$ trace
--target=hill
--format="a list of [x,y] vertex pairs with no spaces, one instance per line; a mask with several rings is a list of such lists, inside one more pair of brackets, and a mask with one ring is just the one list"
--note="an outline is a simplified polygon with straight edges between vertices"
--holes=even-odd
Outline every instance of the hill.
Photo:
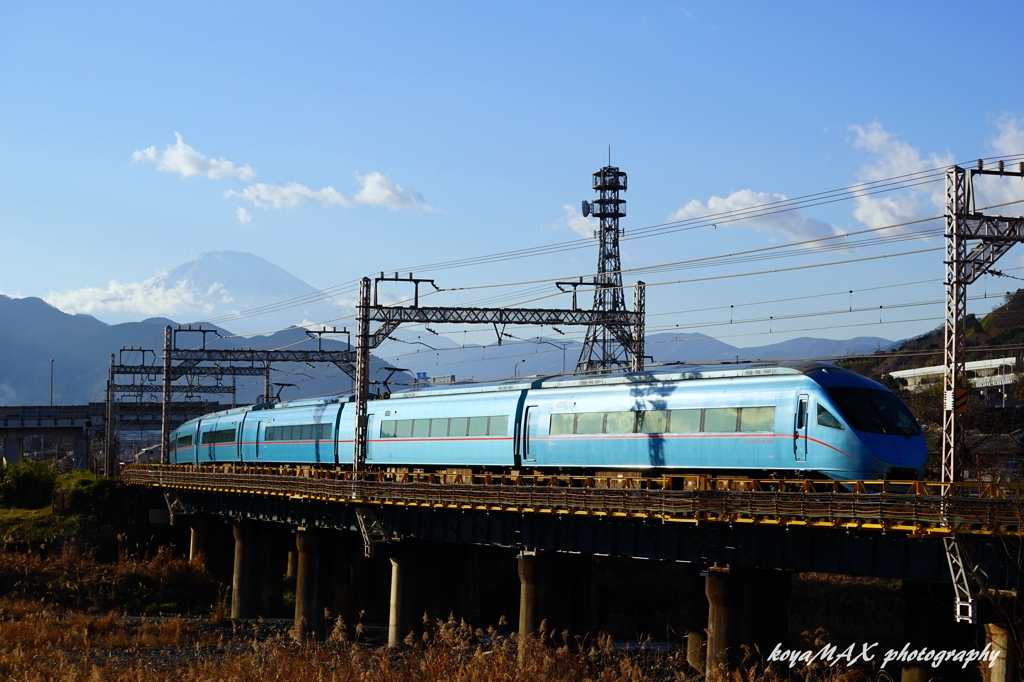
[[[108,325],[88,315],[69,315],[37,298],[14,299],[0,294],[0,394],[0,405],[24,404],[44,405],[49,403],[50,362],[53,358],[53,404],[79,404],[103,400],[111,355],[125,345],[157,350],[162,346],[163,328],[176,322],[163,318],[152,318],[138,322]],[[283,388],[282,398],[290,399],[346,391],[352,383],[336,366],[275,365],[271,380],[296,386]],[[267,336],[237,337],[227,330],[219,330],[228,338],[214,342],[212,347],[270,349],[275,348],[316,349],[316,341],[307,337],[302,328],[293,328]],[[245,377],[238,380],[238,402],[252,402],[263,389],[262,378]],[[138,352],[126,357],[127,364],[152,363],[155,359],[149,354],[144,362]],[[346,343],[324,339],[324,350],[346,350]],[[371,364],[375,380],[381,378],[375,372],[386,363],[373,355]]]
[[[1024,290],[1018,290],[1014,294],[1004,297],[1004,303],[980,319],[975,314],[967,315],[965,342],[969,360],[979,360],[988,357],[1003,357],[1019,355],[1024,344]],[[906,341],[892,349],[900,355],[875,358],[869,357],[839,364],[844,367],[879,381],[889,372],[943,364],[944,327],[940,326],[922,335]]]

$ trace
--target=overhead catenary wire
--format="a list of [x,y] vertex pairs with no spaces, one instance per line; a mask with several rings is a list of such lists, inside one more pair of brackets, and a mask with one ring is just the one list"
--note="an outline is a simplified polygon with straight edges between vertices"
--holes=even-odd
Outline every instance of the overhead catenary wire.
[[[939,181],[945,172],[945,168],[934,168],[878,180],[854,184],[849,186],[788,199],[782,199],[760,205],[632,229],[622,240],[635,239],[662,233],[653,231],[681,227],[703,227],[819,205],[823,199],[847,200]],[[462,259],[397,268],[385,268],[386,272],[414,270],[428,272],[544,254],[570,248],[584,248],[592,245],[591,239],[579,239],[564,242]],[[357,285],[357,279],[297,297],[208,320],[212,322],[224,322],[265,314],[354,291]],[[1005,161],[1024,158],[1024,154],[986,157],[986,161],[1001,159]],[[920,180],[934,174],[934,179]]]

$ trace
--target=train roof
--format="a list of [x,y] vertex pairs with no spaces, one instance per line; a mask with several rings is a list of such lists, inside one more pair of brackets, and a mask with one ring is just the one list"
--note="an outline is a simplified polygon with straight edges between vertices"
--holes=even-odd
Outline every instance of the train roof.
[[578,387],[587,386],[611,386],[644,383],[658,383],[710,379],[796,375],[801,375],[823,369],[835,371],[845,371],[823,363],[779,363],[740,366],[724,368],[720,365],[696,367],[683,372],[652,372],[626,373],[584,378],[568,375],[484,384],[467,384],[441,387],[428,385],[390,394],[391,399],[517,390]]
[[[695,366],[685,371],[649,371],[582,378],[571,375],[566,375],[474,384],[448,385],[424,385],[392,393],[389,399],[402,399],[422,397],[592,386],[609,386],[703,380],[802,375],[809,376],[822,385],[830,385],[854,383],[873,386],[876,382],[850,371],[821,362],[795,362],[791,363],[751,364],[726,368],[721,365]],[[272,404],[263,403],[214,413],[220,416],[259,410],[313,406],[350,402],[355,398],[351,393],[346,393]]]

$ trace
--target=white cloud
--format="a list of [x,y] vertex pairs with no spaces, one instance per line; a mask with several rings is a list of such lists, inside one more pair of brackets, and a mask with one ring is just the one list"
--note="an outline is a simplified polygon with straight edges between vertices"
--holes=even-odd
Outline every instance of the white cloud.
[[251,214],[243,207],[238,207],[236,210],[236,215],[239,222],[244,225],[251,222]]
[[585,217],[578,212],[574,206],[565,203],[562,208],[565,215],[552,225],[552,229],[557,229],[568,228],[585,238],[595,238],[595,233],[599,228],[599,222],[591,216]]
[[1000,133],[991,143],[993,150],[999,155],[1013,155],[1024,154],[1024,118],[1019,119],[1007,116],[997,121],[997,126]]
[[[874,157],[871,163],[861,168],[858,175],[861,182],[869,182],[904,176],[935,168],[943,168],[954,163],[952,155],[942,155],[934,154],[924,157],[908,143],[884,129],[880,123],[874,122],[864,126],[853,125],[850,129],[857,135],[853,146],[867,151]],[[856,194],[854,217],[873,229],[918,219],[944,211],[944,185],[939,182],[922,188],[907,188],[897,193],[880,196],[870,196],[862,185],[855,185],[850,188]],[[913,182],[915,178],[907,178],[907,182]]]
[[199,175],[215,180],[233,177],[248,181],[255,177],[256,173],[249,165],[236,167],[232,162],[224,158],[212,159],[205,156],[184,142],[181,135],[175,132],[176,142],[168,145],[163,152],[158,152],[155,146],[134,151],[130,160],[134,163],[144,162],[156,163],[158,171],[178,173],[184,178]]
[[[843,231],[823,221],[807,217],[795,210],[772,213],[773,207],[766,207],[767,215],[738,219],[727,219],[724,215],[722,226],[727,227],[739,226],[752,228],[758,231],[780,232],[799,240],[830,236],[843,233]],[[728,197],[712,196],[706,204],[694,199],[668,217],[671,222],[705,217],[714,224],[718,215],[728,212],[742,211],[787,200],[784,194],[758,192],[748,189],[732,192]]]
[[237,197],[249,201],[257,208],[272,209],[290,208],[307,201],[312,201],[320,204],[325,207],[336,206],[348,207],[352,204],[339,192],[330,186],[318,190],[314,190],[295,182],[284,185],[271,185],[264,183],[255,183],[245,188],[239,192],[232,190],[225,192],[224,198]]
[[422,195],[417,192],[404,190],[401,186],[391,181],[389,177],[378,172],[371,172],[365,175],[354,174],[361,187],[353,199],[353,203],[375,206],[382,206],[394,210],[420,208],[427,210],[433,210],[426,203]]
[[209,292],[199,292],[187,280],[180,280],[171,287],[165,286],[158,276],[141,282],[120,283],[114,280],[109,281],[106,287],[89,287],[61,292],[51,291],[43,300],[64,312],[75,314],[81,313],[101,316],[105,314],[159,316],[173,317],[178,315],[197,311],[204,315],[213,312],[213,295],[219,295],[222,300],[231,300],[227,292],[219,285],[214,285]]
[[[1019,178],[1001,178],[989,176],[980,176],[975,178],[974,185],[976,199],[975,203],[978,208],[1018,201],[1024,198],[1024,182]],[[994,155],[1003,156],[1024,154],[1024,118],[1015,118],[1006,116],[995,122],[1000,133],[989,143]],[[1020,215],[1021,211],[1018,206],[1004,209],[994,209],[990,213],[1008,215]],[[1008,164],[1008,170],[1016,171],[1017,161]]]
[[356,174],[356,178],[362,188],[350,199],[331,186],[316,190],[294,182],[283,185],[272,185],[264,183],[254,183],[240,191],[230,190],[224,193],[225,198],[237,197],[250,202],[256,207],[266,209],[290,208],[307,201],[311,201],[326,207],[338,206],[348,208],[358,205],[381,206],[394,210],[418,208],[427,211],[434,210],[418,192],[404,189],[385,175],[378,172],[372,172],[365,175]]

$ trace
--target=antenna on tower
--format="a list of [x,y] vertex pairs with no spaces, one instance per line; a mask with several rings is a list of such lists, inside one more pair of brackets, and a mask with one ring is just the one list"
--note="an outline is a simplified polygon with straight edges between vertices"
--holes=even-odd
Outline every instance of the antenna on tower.
[[621,341],[630,334],[628,327],[615,320],[619,313],[624,317],[627,312],[622,282],[619,242],[620,234],[618,220],[625,215],[625,200],[619,198],[619,193],[627,190],[627,174],[610,165],[610,145],[608,146],[609,165],[593,173],[593,189],[600,194],[594,202],[583,202],[585,216],[588,212],[601,220],[597,234],[599,241],[599,252],[597,273],[592,283],[595,289],[593,310],[608,312],[606,324],[593,324],[588,326],[575,373],[594,372],[607,372],[619,368],[630,367],[632,349]]

